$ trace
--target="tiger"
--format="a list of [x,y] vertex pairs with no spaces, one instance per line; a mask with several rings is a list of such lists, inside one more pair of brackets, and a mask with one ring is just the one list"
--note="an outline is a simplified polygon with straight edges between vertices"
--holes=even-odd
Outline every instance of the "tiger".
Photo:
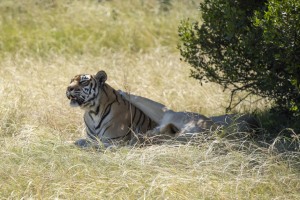
[[142,134],[156,127],[157,123],[150,118],[142,111],[127,100],[106,82],[107,80],[107,75],[105,71],[101,70],[96,75],[86,74],[80,74],[73,77],[66,91],[66,95],[70,102],[70,107],[79,107],[84,110],[84,117],[83,115],[86,130],[87,138],[75,141],[75,145],[82,148],[93,147],[98,147],[101,143],[106,148],[113,146],[118,146],[125,143],[133,145],[133,139],[137,133]]
[[212,131],[218,130],[221,128],[231,128],[238,132],[243,132],[252,133],[259,129],[260,126],[258,122],[252,115],[246,114],[241,115],[237,114],[228,114],[217,116],[207,117],[203,115],[198,113],[181,111],[182,112],[177,112],[167,108],[166,106],[160,103],[144,97],[138,96],[124,92],[120,90],[118,92],[135,106],[142,110],[146,114],[154,120],[158,125],[158,126],[151,130],[146,133],[147,137],[154,137],[158,140],[172,139],[181,140],[185,140],[199,133],[208,133]]

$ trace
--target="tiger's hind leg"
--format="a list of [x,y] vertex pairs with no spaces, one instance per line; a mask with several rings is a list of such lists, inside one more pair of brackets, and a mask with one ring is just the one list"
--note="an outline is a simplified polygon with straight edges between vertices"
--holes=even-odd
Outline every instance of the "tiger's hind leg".
[[161,126],[158,126],[153,129],[148,131],[144,134],[136,134],[132,135],[131,139],[129,143],[130,146],[145,146],[150,145],[161,144],[171,140],[175,139],[180,130],[173,124],[171,123]]

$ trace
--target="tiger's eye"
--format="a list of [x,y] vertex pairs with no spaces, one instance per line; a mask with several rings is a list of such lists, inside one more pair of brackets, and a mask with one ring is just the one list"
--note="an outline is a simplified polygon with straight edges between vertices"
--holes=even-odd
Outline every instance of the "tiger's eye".
[[83,80],[85,81],[81,81],[80,84],[84,86],[88,85],[90,81],[88,80]]

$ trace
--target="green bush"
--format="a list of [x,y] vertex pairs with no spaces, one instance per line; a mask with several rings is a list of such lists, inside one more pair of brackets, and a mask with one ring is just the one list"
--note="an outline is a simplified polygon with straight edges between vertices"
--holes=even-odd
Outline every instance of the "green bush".
[[[263,53],[269,61],[273,71],[278,72],[276,73],[288,82],[277,89],[282,89],[285,95],[283,100],[287,100],[287,107],[292,111],[300,113],[300,62],[300,2],[297,0],[287,0],[283,1],[277,0],[270,0],[268,3],[268,8],[266,12],[257,12],[255,18],[254,24],[263,30],[263,40],[265,48]],[[285,101],[282,101],[281,104],[285,105]]]
[[[181,42],[179,49],[184,60],[191,64],[193,68],[191,75],[202,82],[211,81],[220,84],[226,89],[231,89],[231,95],[232,99],[239,91],[246,91],[248,95],[253,94],[270,99],[275,103],[274,108],[288,114],[288,116],[299,113],[300,104],[299,91],[300,75],[299,71],[300,67],[300,44],[299,40],[300,20],[300,4],[298,0],[288,0],[280,1],[276,0],[262,1],[253,0],[249,1],[239,0],[205,0],[200,6],[203,20],[202,24],[188,20],[182,21],[179,27],[179,34]],[[233,105],[230,102],[229,108]]]

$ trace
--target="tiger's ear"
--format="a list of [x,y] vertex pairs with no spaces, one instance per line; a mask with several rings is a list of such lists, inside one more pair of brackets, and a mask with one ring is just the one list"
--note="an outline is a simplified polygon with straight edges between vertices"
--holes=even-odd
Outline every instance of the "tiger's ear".
[[107,79],[107,75],[105,71],[102,70],[98,72],[95,76],[96,80],[102,85],[104,84]]

